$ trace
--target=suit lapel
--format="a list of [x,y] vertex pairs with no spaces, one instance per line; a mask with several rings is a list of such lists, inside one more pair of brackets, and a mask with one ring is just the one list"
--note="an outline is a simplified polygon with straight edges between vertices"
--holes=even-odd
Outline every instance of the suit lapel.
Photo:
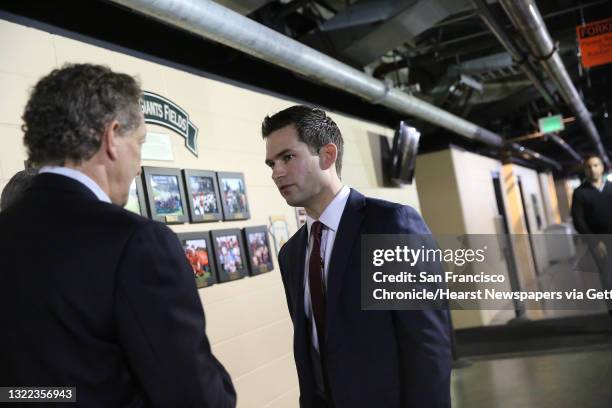
[[[305,224],[298,232],[297,241],[297,251],[293,254],[297,256],[297,267],[295,279],[293,282],[293,290],[295,294],[294,298],[296,303],[294,304],[295,318],[295,339],[306,339],[307,334],[303,332],[306,330],[306,317],[304,307],[304,296],[305,262],[307,242],[307,228]],[[306,343],[298,342],[296,344],[296,348],[303,348],[302,352],[306,352]]]
[[330,324],[336,311],[340,293],[342,288],[349,260],[352,258],[351,250],[356,240],[360,238],[361,225],[364,217],[365,197],[355,190],[352,189],[343,212],[335,239],[330,262],[328,274],[327,291],[327,317],[326,322],[327,328],[326,333],[330,333]]

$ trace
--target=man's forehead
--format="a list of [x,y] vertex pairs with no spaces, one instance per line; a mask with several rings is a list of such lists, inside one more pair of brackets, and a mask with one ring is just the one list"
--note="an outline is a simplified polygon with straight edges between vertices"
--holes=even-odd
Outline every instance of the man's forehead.
[[591,157],[584,163],[590,165],[599,164],[603,164],[602,160],[598,157]]
[[300,148],[300,146],[304,143],[299,140],[296,130],[292,128],[286,127],[271,133],[266,139],[266,145],[267,155],[272,158],[281,152],[287,150],[295,150]]

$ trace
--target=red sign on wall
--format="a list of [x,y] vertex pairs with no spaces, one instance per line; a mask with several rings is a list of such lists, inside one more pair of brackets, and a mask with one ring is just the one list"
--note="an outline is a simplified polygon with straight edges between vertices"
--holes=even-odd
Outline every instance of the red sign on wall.
[[591,67],[612,62],[612,18],[598,21],[581,26],[576,27],[579,44],[581,53],[583,67]]

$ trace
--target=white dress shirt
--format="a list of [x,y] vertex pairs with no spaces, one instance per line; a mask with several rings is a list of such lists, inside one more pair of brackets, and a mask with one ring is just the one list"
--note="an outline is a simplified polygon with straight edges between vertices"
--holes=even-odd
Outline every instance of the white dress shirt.
[[604,177],[603,182],[600,188],[599,188],[592,183],[591,183],[600,193],[603,192],[603,191],[606,186],[607,181]]
[[97,183],[88,176],[80,171],[65,167],[57,166],[43,166],[39,171],[39,173],[51,173],[61,175],[75,180],[86,186],[90,190],[94,193],[99,200],[104,202],[111,203],[109,196],[101,189]]
[[[323,224],[321,243],[321,256],[324,260],[324,266],[323,270],[324,280],[324,289],[327,290],[327,284],[329,269],[329,265],[335,239],[340,221],[346,205],[350,192],[350,188],[344,185],[317,220]],[[307,215],[306,221],[308,236],[308,245],[305,262],[304,293],[304,305],[306,316],[310,321],[312,333],[312,342],[315,349],[319,350],[316,326],[313,316],[309,286],[309,260],[312,249],[312,241],[310,237],[311,226],[316,220]]]

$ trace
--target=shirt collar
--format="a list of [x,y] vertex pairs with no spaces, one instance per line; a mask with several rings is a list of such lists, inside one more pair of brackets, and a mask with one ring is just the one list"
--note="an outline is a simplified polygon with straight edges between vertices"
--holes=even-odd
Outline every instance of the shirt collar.
[[[350,187],[344,185],[328,205],[318,219],[327,228],[336,232],[339,226],[340,220],[344,210],[350,194]],[[306,220],[308,235],[310,237],[310,230],[312,225],[316,220],[308,215],[307,214]]]
[[591,181],[587,180],[585,182],[588,186],[600,192],[601,194],[605,188],[607,183],[607,179],[605,175],[603,181],[601,188],[596,187]]
[[79,182],[84,185],[92,191],[100,201],[111,203],[109,196],[103,191],[95,181],[85,174],[77,170],[65,167],[57,166],[43,166],[39,171],[39,173],[51,173],[61,175],[70,178]]

